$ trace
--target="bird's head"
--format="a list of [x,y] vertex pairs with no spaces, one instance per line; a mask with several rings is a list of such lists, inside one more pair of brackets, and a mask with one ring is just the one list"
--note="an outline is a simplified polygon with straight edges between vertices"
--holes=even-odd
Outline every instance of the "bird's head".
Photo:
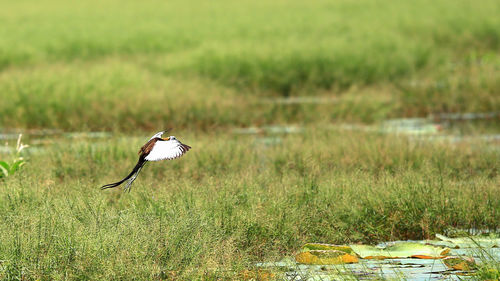
[[162,139],[166,141],[172,140],[176,140],[176,137],[174,136],[168,136],[170,137],[162,138]]

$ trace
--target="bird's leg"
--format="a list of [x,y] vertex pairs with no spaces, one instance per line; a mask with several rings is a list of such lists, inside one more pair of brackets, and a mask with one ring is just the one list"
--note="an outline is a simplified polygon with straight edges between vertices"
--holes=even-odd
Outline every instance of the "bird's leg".
[[136,178],[137,177],[137,173],[133,175],[127,182],[127,183],[124,188],[124,192],[128,192],[126,191],[130,192],[131,188],[130,189],[131,185]]
[[131,189],[131,187],[130,189],[132,183],[134,182],[142,168],[142,165],[137,171],[128,181],[124,189],[124,192],[128,191],[129,193]]
[[126,191],[130,192],[131,188],[130,189],[131,185],[136,178],[137,177],[137,173],[133,175],[127,182],[127,183],[124,188],[124,192],[128,192]]

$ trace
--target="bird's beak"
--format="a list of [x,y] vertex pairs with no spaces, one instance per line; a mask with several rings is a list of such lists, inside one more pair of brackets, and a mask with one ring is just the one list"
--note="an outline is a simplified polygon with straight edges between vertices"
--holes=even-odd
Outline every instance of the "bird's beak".
[[166,141],[170,140],[170,137],[167,137],[165,138],[162,139]]

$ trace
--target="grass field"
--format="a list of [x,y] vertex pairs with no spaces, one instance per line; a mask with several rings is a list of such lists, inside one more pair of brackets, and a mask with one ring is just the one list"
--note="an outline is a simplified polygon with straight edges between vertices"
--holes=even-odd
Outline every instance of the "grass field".
[[[500,110],[500,6],[497,1],[485,0],[479,4],[464,0],[420,1],[247,1],[90,1],[71,3],[64,1],[0,1],[0,133],[15,130],[54,129],[66,132],[111,131],[112,138],[25,138],[31,147],[25,150],[26,165],[14,175],[0,179],[0,280],[129,280],[174,279],[235,280],[256,261],[275,261],[293,254],[304,242],[349,243],[430,238],[449,229],[496,229],[500,228],[499,155],[498,145],[475,140],[455,143],[415,141],[378,133],[331,129],[334,123],[377,124],[390,118],[424,117],[434,113],[494,112]],[[124,177],[137,161],[136,150],[154,133],[171,126],[175,135],[194,149],[177,161],[147,164],[129,194],[116,190],[99,191],[99,186]],[[284,135],[238,135],[230,132],[237,127],[298,124],[304,132]],[[492,120],[485,129],[473,127],[472,134],[499,132],[499,122]],[[305,97],[327,102],[289,103],[290,98]],[[10,161],[14,156],[0,149],[0,160]]]
[[[66,130],[116,130],[135,131],[138,127],[144,130],[167,126],[206,130],[221,127],[290,122],[312,123],[337,121],[374,122],[391,117],[425,116],[434,112],[470,112],[491,111],[499,108],[500,51],[500,5],[494,0],[487,0],[476,6],[468,1],[418,1],[412,4],[390,0],[375,3],[371,1],[317,1],[313,4],[300,1],[220,1],[213,3],[174,1],[90,1],[69,4],[64,1],[50,0],[39,6],[32,1],[5,2],[0,12],[2,28],[0,32],[0,125],[12,128],[60,128]],[[264,97],[299,96],[305,95],[337,97],[336,106],[283,107],[278,105],[262,105],[259,101]]]
[[260,137],[179,133],[194,148],[183,159],[175,162],[148,164],[134,185],[130,194],[117,190],[99,191],[98,186],[123,177],[136,161],[135,150],[144,139],[120,137],[97,142],[79,141],[56,142],[44,151],[31,156],[29,163],[18,176],[7,178],[0,190],[0,247],[1,259],[6,261],[3,277],[16,276],[31,279],[151,279],[163,271],[174,272],[180,279],[232,276],[257,261],[273,261],[292,254],[305,242],[353,243],[358,242],[371,243],[386,240],[430,238],[450,228],[498,228],[500,220],[498,186],[499,153],[463,145],[455,147],[423,143],[409,146],[407,141],[383,136],[312,130],[301,136],[295,135],[283,137],[281,145],[263,146]]

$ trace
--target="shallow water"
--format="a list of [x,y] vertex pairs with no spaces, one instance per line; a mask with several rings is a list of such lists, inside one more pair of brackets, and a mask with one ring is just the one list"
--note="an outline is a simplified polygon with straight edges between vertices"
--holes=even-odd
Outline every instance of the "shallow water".
[[269,99],[264,99],[260,102],[263,103],[272,104],[285,105],[309,104],[333,104],[338,103],[338,98],[334,97],[327,97],[305,96],[298,96],[296,97],[289,97]]
[[458,276],[453,274],[440,260],[428,259],[387,259],[385,260],[360,260],[360,262],[355,264],[329,265],[307,265],[282,262],[274,265],[270,264],[259,264],[256,266],[271,268],[279,266],[289,269],[284,272],[284,280],[355,280],[390,279],[425,280],[440,280],[444,279],[451,280],[459,280]]
[[23,150],[22,155],[31,155],[46,152],[46,147],[53,144],[73,139],[102,139],[109,138],[113,135],[108,132],[63,132],[59,130],[50,130],[12,130],[4,131],[0,130],[0,149],[0,154],[12,154],[16,153],[16,145],[20,135],[21,135],[21,143],[30,145],[28,149]]
[[[450,269],[445,265],[441,259],[424,259],[408,258],[386,259],[382,260],[370,259],[359,259],[359,263],[350,264],[328,265],[308,265],[296,263],[293,258],[286,258],[281,261],[273,263],[259,263],[255,266],[272,270],[278,270],[283,272],[284,280],[310,280],[368,280],[379,279],[418,280],[462,280],[471,275],[471,272],[466,272]],[[452,249],[448,256],[464,256],[473,257],[478,264],[484,261],[500,261],[500,248],[496,247],[487,249],[472,248]],[[433,241],[437,244],[446,244],[446,242],[440,241]],[[432,241],[414,241],[413,242],[427,243]],[[387,243],[381,243],[382,246]]]

